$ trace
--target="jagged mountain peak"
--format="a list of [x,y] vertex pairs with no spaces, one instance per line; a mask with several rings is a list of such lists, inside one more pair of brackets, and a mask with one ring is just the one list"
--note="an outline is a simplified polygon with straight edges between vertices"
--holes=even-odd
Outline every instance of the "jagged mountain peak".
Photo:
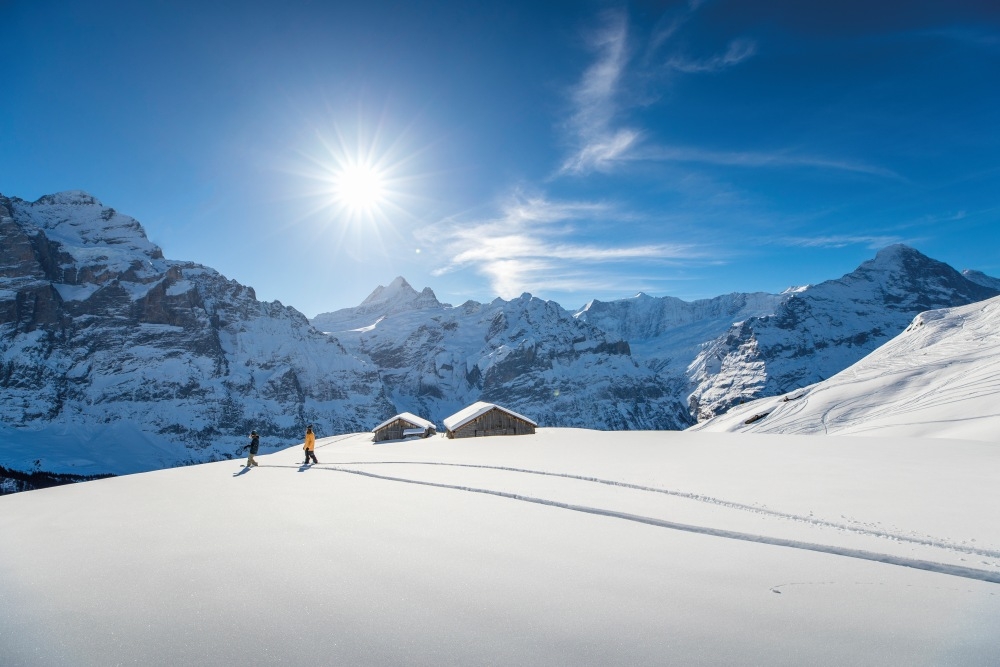
[[896,274],[909,275],[924,274],[945,275],[952,277],[960,275],[955,269],[943,262],[936,260],[905,244],[894,244],[885,247],[878,251],[873,259],[863,262],[855,271],[848,275],[857,275]]
[[368,297],[360,304],[363,306],[390,301],[400,301],[411,300],[418,295],[415,289],[401,276],[397,276],[388,286],[378,285]]
[[387,286],[379,285],[360,305],[335,311],[322,313],[311,319],[312,325],[322,331],[331,332],[342,331],[360,327],[373,326],[383,318],[389,315],[413,311],[434,310],[452,307],[438,301],[432,289],[427,287],[418,293],[402,276],[398,276]]
[[871,298],[885,299],[886,305],[892,308],[916,311],[956,305],[986,299],[995,295],[995,290],[969,280],[948,264],[929,257],[909,246],[902,244],[895,244],[881,249],[873,259],[864,262],[854,271],[836,280],[828,281],[807,290],[806,294],[818,295],[849,290],[859,296],[856,291],[864,285]]
[[891,261],[897,258],[906,257],[927,257],[910,246],[902,243],[896,243],[884,247],[877,251],[874,260],[875,262],[886,261]]
[[91,205],[96,206],[103,207],[103,205],[97,198],[83,190],[68,190],[60,192],[44,195],[34,202],[35,204],[68,205],[87,206]]
[[358,307],[367,311],[372,308],[389,307],[390,310],[401,307],[405,309],[413,307],[441,306],[432,289],[427,286],[418,293],[406,279],[398,275],[388,286],[379,285]]
[[49,239],[59,244],[78,260],[85,261],[91,259],[86,257],[95,246],[103,246],[125,257],[137,252],[151,259],[162,259],[162,252],[158,246],[150,242],[142,225],[135,219],[106,206],[90,194],[79,190],[70,190],[42,196],[34,202],[0,196],[0,207],[6,208],[12,216],[29,225],[23,229],[29,234],[32,228],[42,229]]

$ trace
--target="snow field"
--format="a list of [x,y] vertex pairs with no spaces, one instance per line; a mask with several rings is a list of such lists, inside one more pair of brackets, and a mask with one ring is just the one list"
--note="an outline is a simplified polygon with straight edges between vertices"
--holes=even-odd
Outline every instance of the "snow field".
[[[980,442],[539,429],[537,435],[450,441],[442,437],[374,445],[367,433],[318,440],[319,466],[303,467],[300,446],[258,458],[262,466],[247,470],[233,460],[0,497],[0,664],[455,664],[769,664],[995,664],[1000,617],[1000,586],[985,580],[1000,575],[999,450]],[[956,576],[858,557],[861,552],[964,569]],[[837,548],[840,555],[801,548],[801,543]]]

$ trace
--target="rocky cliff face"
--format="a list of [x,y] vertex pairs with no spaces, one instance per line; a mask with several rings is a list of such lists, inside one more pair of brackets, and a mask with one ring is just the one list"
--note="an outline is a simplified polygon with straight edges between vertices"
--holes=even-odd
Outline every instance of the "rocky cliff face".
[[348,354],[336,339],[317,332],[302,314],[279,303],[260,303],[252,290],[204,266],[164,259],[161,250],[148,241],[139,223],[83,193],[71,192],[44,197],[32,203],[0,195],[0,418],[6,442],[0,449],[1,462],[12,468],[88,474],[128,472],[231,456],[252,427],[264,434],[264,444],[296,443],[309,422],[324,434],[364,430],[393,413],[374,366]]
[[440,303],[428,288],[419,293],[400,277],[388,287],[379,287],[360,306],[318,316],[312,323],[335,334],[351,352],[368,357],[380,370],[382,378],[397,408],[437,421],[478,400],[498,403],[532,418],[543,426],[573,426],[606,429],[673,429],[686,425],[685,405],[676,398],[677,391],[654,372],[634,362],[628,343],[580,320],[554,302],[538,299],[526,294],[507,302],[499,298],[488,304],[471,301],[456,307]]

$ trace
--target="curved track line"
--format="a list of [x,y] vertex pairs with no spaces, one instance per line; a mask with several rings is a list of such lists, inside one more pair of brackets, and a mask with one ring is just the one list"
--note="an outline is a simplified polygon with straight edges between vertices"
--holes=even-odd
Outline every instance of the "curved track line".
[[668,521],[645,516],[533,497],[501,491],[445,484],[376,474],[363,471],[328,466],[324,469],[376,479],[490,495],[578,512],[630,521],[663,528],[723,538],[817,552],[927,571],[991,583],[1000,583],[1000,573],[918,559],[913,559],[874,552],[765,536]]
[[810,524],[816,526],[828,527],[851,532],[857,534],[894,540],[907,543],[955,551],[972,555],[1000,559],[1000,552],[955,544],[937,540],[907,536],[884,531],[877,531],[821,519],[792,514],[689,492],[678,491],[586,476],[502,466],[440,462],[402,461],[361,461],[357,462],[340,462],[336,465],[421,465],[470,468],[513,472],[569,479],[673,496],[728,508],[747,511]]

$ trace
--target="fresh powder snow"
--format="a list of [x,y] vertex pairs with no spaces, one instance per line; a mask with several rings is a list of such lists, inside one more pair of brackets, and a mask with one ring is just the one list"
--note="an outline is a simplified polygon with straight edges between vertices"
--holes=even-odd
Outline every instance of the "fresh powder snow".
[[990,442],[892,437],[857,438],[674,432],[611,432],[542,428],[535,435],[449,440],[443,437],[374,445],[367,433],[318,440],[319,465],[303,466],[301,446],[262,456],[256,469],[229,460],[0,497],[0,665],[204,664],[610,665],[614,664],[813,665],[869,664],[996,665],[1000,618],[1000,448]]

